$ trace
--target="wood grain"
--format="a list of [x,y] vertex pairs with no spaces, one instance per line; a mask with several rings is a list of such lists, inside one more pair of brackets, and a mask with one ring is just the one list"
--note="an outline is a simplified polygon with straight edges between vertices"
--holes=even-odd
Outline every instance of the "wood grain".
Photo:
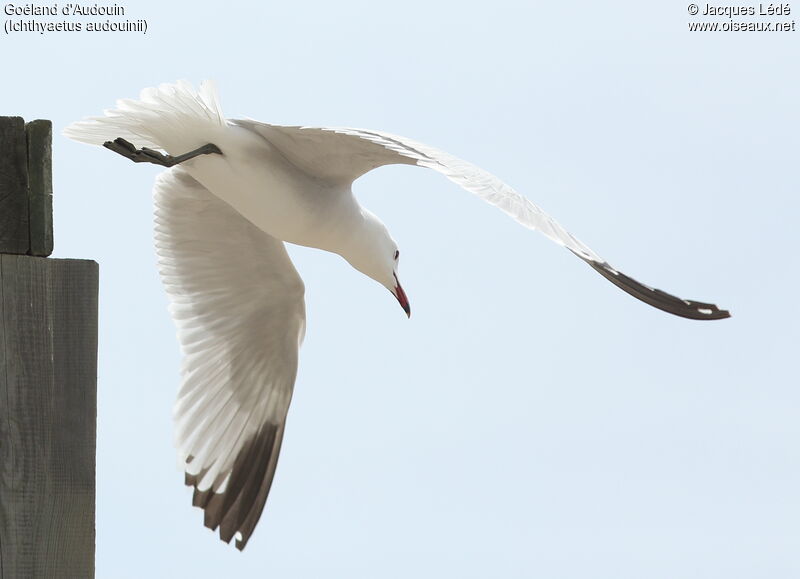
[[27,123],[25,127],[27,139],[27,161],[29,204],[29,255],[47,257],[53,252],[52,183],[52,121],[39,119]]
[[26,254],[29,248],[29,209],[27,171],[27,146],[24,120],[20,117],[0,117],[0,253]]
[[96,262],[81,260],[58,260],[16,255],[0,255],[0,578],[94,578],[94,553],[97,313],[98,268]]

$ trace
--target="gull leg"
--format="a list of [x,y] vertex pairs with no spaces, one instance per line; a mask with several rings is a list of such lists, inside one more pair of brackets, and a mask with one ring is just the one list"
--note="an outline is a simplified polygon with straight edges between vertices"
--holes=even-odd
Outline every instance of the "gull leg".
[[216,145],[209,143],[179,156],[174,156],[161,153],[152,149],[146,148],[137,149],[133,144],[123,138],[118,138],[113,141],[106,141],[103,146],[137,163],[145,162],[167,167],[171,167],[198,156],[206,154],[222,154],[222,152]]

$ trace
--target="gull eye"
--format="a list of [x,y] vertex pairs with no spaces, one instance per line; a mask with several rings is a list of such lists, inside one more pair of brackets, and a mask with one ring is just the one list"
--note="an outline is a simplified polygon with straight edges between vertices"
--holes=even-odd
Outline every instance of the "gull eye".
[[394,256],[394,260],[398,260],[399,256],[399,250],[396,250]]

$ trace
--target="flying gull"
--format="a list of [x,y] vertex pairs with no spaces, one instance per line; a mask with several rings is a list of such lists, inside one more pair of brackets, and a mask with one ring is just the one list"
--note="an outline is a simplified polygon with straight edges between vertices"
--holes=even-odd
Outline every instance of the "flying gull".
[[193,504],[204,509],[204,524],[243,550],[262,513],[275,472],[305,328],[304,284],[286,252],[285,241],[339,254],[356,269],[387,288],[410,317],[410,304],[397,276],[400,251],[382,222],[357,202],[350,187],[358,177],[388,163],[429,167],[496,207],[527,228],[537,230],[576,255],[613,284],[647,304],[678,316],[699,320],[726,319],[730,314],[712,304],[682,299],[640,283],[618,271],[521,194],[487,172],[449,154],[407,138],[373,130],[272,125],[251,120],[228,120],[223,116],[214,85],[205,81],[197,91],[186,81],[142,90],[139,100],[118,100],[117,108],[69,126],[63,134],[78,141],[101,145],[136,162],[147,162],[170,168],[155,181],[155,240],[159,270],[171,303],[170,308],[184,356],[181,384],[175,410],[177,444],[187,484],[194,489]]

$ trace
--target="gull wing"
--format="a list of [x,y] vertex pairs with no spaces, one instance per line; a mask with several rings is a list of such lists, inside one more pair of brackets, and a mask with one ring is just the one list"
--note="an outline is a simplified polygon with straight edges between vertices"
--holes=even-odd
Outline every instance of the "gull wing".
[[170,311],[175,322],[183,354],[182,381],[175,408],[176,442],[186,475],[186,484],[194,488],[193,504],[204,509],[205,526],[218,531],[222,540],[229,542],[236,535],[236,547],[243,550],[262,512],[275,472],[298,363],[298,352],[305,330],[304,286],[282,242],[263,232],[189,176],[182,168],[176,167],[160,175],[155,186],[155,242],[161,278],[171,301]]
[[376,131],[347,128],[328,128],[276,126],[249,120],[233,120],[233,124],[247,128],[259,134],[282,152],[287,159],[305,171],[320,178],[349,183],[374,168],[389,164],[412,164],[432,169],[504,212],[523,226],[540,232],[553,241],[565,247],[622,290],[652,306],[675,315],[691,319],[708,320],[727,318],[730,314],[714,305],[680,298],[641,283],[620,272],[570,233],[538,206],[490,173],[447,153],[404,137]]

